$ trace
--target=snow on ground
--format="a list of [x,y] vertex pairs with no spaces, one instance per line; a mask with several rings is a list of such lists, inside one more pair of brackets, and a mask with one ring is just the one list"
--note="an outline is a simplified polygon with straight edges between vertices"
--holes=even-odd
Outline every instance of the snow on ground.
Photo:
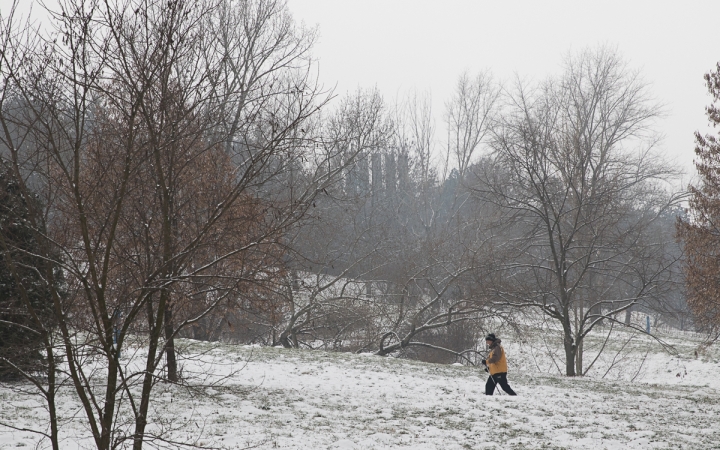
[[[720,449],[720,376],[716,348],[703,349],[696,359],[697,343],[676,339],[680,352],[676,357],[656,348],[635,354],[634,382],[616,376],[614,380],[587,377],[569,378],[532,369],[527,349],[508,341],[506,349],[511,360],[510,383],[519,396],[483,396],[486,375],[477,368],[458,365],[441,365],[367,355],[189,342],[184,356],[201,355],[184,361],[184,375],[203,374],[188,379],[190,386],[158,385],[155,395],[155,416],[174,439],[191,441],[204,446],[303,449],[583,449]],[[39,427],[46,411],[31,398],[3,385],[0,389],[0,421],[10,421],[17,426]],[[90,448],[92,444],[77,404],[66,391],[61,411],[69,418],[63,425],[63,449]],[[27,432],[10,431],[0,428],[0,448],[35,447],[38,438]]]

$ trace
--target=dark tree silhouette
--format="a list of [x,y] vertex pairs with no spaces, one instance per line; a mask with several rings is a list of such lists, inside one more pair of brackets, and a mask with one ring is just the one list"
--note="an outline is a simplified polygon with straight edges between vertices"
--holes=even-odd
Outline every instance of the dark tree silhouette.
[[40,256],[38,234],[33,228],[29,219],[30,211],[26,201],[9,171],[5,170],[0,173],[0,371],[0,380],[22,379],[24,373],[40,372],[47,368],[42,354],[43,344],[43,329],[47,330],[51,320],[52,300],[45,275],[49,263]]

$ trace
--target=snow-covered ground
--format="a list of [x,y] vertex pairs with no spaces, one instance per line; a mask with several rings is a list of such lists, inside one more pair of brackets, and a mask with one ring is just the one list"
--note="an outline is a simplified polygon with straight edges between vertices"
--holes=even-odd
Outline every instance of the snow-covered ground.
[[[593,377],[568,378],[546,371],[554,363],[538,354],[539,342],[521,344],[508,334],[505,340],[510,363],[509,381],[519,396],[496,395],[492,397],[483,395],[486,376],[478,368],[458,365],[441,365],[367,355],[189,342],[184,356],[199,355],[184,362],[183,371],[190,386],[158,385],[155,394],[155,430],[164,427],[169,438],[225,448],[350,449],[485,449],[643,449],[658,448],[703,449],[720,448],[720,354],[716,347],[702,348],[691,334],[676,333],[666,339],[680,352],[674,356],[652,341],[636,338],[632,348],[623,345],[623,354],[612,347]],[[4,385],[0,389],[0,420],[22,427],[39,428],[46,411],[33,398]],[[92,448],[87,428],[82,425],[82,413],[67,389],[62,395],[62,449]],[[39,440],[34,434],[0,428],[0,448],[35,447]]]

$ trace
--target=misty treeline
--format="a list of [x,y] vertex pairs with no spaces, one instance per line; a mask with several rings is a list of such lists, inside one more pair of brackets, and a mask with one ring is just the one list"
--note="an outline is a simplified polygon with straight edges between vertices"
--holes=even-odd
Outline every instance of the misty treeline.
[[611,49],[599,48],[567,56],[562,73],[540,82],[500,82],[487,73],[461,75],[443,111],[435,114],[430,96],[418,93],[391,104],[370,88],[337,98],[317,83],[317,66],[311,52],[317,32],[294,23],[283,0],[60,1],[41,28],[3,8],[0,35],[1,232],[0,369],[7,377],[26,380],[48,406],[48,428],[41,431],[55,449],[60,448],[58,430],[66,419],[55,404],[59,389],[73,389],[97,449],[166,445],[169,431],[154,421],[150,395],[158,382],[186,383],[178,338],[370,352],[442,362],[471,362],[489,320],[523,330],[527,320],[540,318],[564,338],[566,375],[584,375],[594,362],[583,361],[583,338],[597,329],[609,336],[615,326],[638,327],[630,312],[648,314],[658,323],[689,327],[677,265],[681,254],[673,235],[678,208],[677,171],[657,155],[654,121],[661,112],[643,79]]

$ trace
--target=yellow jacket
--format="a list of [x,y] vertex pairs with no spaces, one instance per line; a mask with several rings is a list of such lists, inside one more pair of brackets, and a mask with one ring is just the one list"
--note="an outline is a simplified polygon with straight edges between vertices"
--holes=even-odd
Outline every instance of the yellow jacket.
[[486,363],[490,374],[493,375],[499,373],[507,373],[508,369],[507,362],[504,350],[501,345],[501,340],[497,338],[490,347],[490,351],[486,360]]

